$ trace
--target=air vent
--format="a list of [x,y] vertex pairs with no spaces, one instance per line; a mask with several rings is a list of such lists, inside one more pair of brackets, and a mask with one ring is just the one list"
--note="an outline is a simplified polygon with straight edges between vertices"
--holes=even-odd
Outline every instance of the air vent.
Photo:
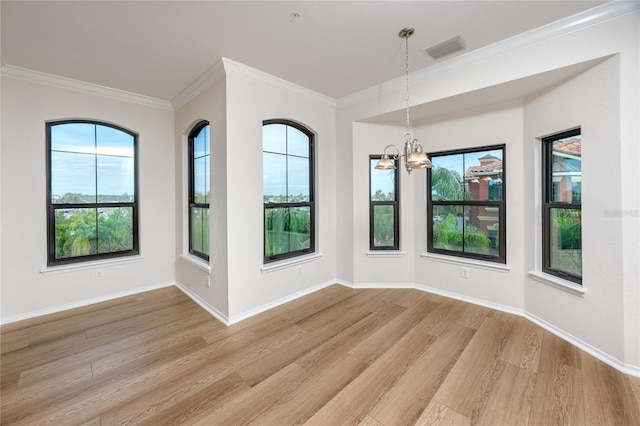
[[425,50],[426,53],[435,60],[436,60],[451,54],[462,50],[466,48],[466,43],[460,34],[459,35],[433,46],[426,49]]

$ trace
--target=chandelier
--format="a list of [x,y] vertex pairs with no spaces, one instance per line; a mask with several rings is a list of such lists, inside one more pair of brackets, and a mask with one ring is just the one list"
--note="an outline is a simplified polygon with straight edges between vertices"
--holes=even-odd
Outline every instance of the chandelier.
[[[403,153],[401,154],[399,149],[394,145],[386,145],[383,155],[376,165],[374,169],[383,170],[388,170],[396,168],[394,160],[398,160],[400,158],[404,158],[404,164],[407,172],[410,174],[413,169],[420,169],[431,168],[432,164],[421,146],[416,139],[412,137],[409,130],[410,124],[409,91],[409,54],[408,39],[414,32],[414,28],[408,27],[403,29],[399,32],[399,36],[405,38],[405,46],[406,60],[405,64],[406,78],[406,129]],[[391,157],[387,152],[388,149],[395,149],[395,153]]]

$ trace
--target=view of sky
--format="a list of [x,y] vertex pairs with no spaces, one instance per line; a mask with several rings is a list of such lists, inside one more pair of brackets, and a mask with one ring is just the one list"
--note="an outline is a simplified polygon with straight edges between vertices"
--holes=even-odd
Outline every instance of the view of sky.
[[193,144],[194,154],[194,191],[195,195],[205,195],[205,199],[195,201],[208,203],[210,195],[210,126],[208,125],[203,127],[194,139]]
[[[134,137],[129,134],[110,127],[84,123],[70,123],[51,126],[51,157],[52,195],[62,196],[67,193],[79,193],[86,195],[120,195],[126,193],[130,195],[134,193]],[[96,185],[96,175],[100,177]]]
[[263,195],[268,196],[286,195],[293,196],[309,196],[309,137],[301,131],[293,127],[282,124],[272,124],[263,126]]
[[388,195],[390,192],[393,196],[394,190],[394,177],[397,170],[378,170],[374,168],[378,161],[379,160],[375,159],[370,159],[370,171],[371,183],[370,185],[371,197],[373,197],[379,189],[383,193],[381,194]]

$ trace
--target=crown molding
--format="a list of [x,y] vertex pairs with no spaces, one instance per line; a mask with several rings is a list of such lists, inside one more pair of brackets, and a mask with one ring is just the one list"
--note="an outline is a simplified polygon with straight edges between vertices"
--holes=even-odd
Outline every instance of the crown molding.
[[321,103],[334,107],[336,106],[336,100],[332,98],[311,90],[295,84],[283,79],[232,60],[223,57],[222,60],[226,74],[237,76],[246,80],[269,86],[276,89],[313,99]]
[[75,91],[108,98],[129,102],[160,109],[171,110],[173,109],[169,102],[155,98],[124,91],[90,83],[59,76],[9,65],[5,65],[0,68],[0,75],[4,76],[33,82],[46,85]]
[[220,80],[224,78],[225,72],[223,61],[221,59],[209,68],[175,96],[171,101],[172,107],[176,110],[187,104],[190,101]]
[[[583,29],[597,25],[640,10],[640,1],[615,0],[610,2],[520,34],[514,36],[436,64],[411,73],[412,84],[419,84],[436,77],[498,57],[520,49]],[[405,87],[406,78],[403,76],[343,97],[337,100],[337,107],[342,108],[366,101],[378,98],[382,95],[390,94]]]

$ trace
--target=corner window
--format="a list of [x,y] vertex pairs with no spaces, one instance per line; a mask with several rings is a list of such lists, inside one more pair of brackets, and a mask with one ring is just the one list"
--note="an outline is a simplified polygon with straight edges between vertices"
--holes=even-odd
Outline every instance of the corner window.
[[208,121],[201,121],[190,133],[188,139],[189,161],[189,253],[209,261],[209,232],[210,190],[210,129]]
[[427,172],[428,244],[428,252],[502,263],[506,263],[505,178],[505,145],[498,145],[428,154],[434,166]]
[[272,120],[263,122],[263,191],[264,213],[264,259],[265,263],[313,252],[315,248],[314,241],[314,207],[313,135],[308,129],[289,121]]
[[543,251],[543,272],[548,273],[581,284],[582,280],[581,199],[582,186],[581,181],[581,130],[577,129],[542,139],[543,161],[543,207],[542,211],[543,237],[542,245]]
[[[369,157],[370,185],[369,210],[370,238],[369,246],[370,250],[399,250],[399,189],[398,174],[396,169],[388,170],[376,170],[375,166],[381,157],[379,155]],[[397,167],[396,160],[392,160]]]
[[138,254],[138,222],[137,137],[136,133],[105,123],[79,120],[46,123],[47,163],[48,256],[48,266]]

